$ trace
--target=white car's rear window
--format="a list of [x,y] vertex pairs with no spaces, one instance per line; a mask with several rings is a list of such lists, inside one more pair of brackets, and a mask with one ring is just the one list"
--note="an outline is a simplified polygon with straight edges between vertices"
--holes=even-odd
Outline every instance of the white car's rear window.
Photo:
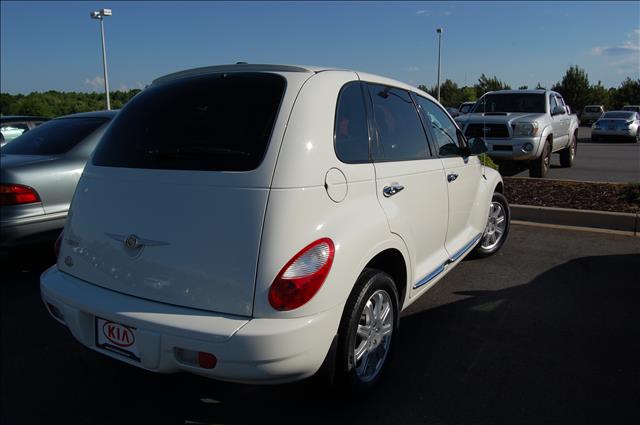
[[282,76],[266,73],[221,73],[171,81],[148,88],[132,99],[118,115],[104,136],[93,157],[93,164],[99,166],[134,168],[228,171],[246,171],[255,169],[260,165],[268,144],[287,82]]

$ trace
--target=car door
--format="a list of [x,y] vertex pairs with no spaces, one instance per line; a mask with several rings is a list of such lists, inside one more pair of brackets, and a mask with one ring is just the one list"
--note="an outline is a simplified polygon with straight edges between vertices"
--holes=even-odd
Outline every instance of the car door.
[[411,269],[413,273],[410,296],[424,290],[444,268],[448,255],[444,247],[447,227],[448,206],[447,191],[442,163],[439,159],[431,154],[426,134],[416,108],[410,95],[406,90],[368,83],[367,87],[369,96],[369,114],[374,142],[374,160],[377,197],[387,217],[390,230],[403,239],[410,254]]
[[549,111],[551,118],[553,138],[553,151],[558,150],[563,147],[567,145],[567,131],[564,130],[564,122],[567,117],[566,113],[564,114],[558,114],[554,115],[553,111],[556,106],[560,106],[558,103],[556,96],[553,93],[549,95]]
[[565,143],[561,146],[565,146],[568,144],[570,136],[569,131],[570,133],[570,128],[571,118],[569,114],[568,107],[561,96],[557,93],[556,98],[557,104],[565,109],[565,113],[561,115],[561,120],[562,126],[561,125],[562,136]]
[[428,125],[434,144],[434,149],[442,162],[445,173],[444,178],[448,192],[449,213],[445,246],[450,258],[456,260],[472,247],[481,237],[487,217],[488,210],[477,203],[478,188],[482,178],[482,165],[477,156],[463,157],[460,152],[460,148],[464,148],[466,142],[455,124],[438,104],[424,97],[415,96],[424,121]]

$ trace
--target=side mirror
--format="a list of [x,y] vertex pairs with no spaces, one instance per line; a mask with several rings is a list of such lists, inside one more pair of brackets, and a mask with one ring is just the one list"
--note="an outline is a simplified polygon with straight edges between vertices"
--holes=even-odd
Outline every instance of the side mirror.
[[566,113],[566,109],[562,106],[556,105],[551,112],[551,114],[552,116],[565,114]]
[[477,137],[468,140],[469,150],[471,155],[479,155],[488,151],[488,148],[483,138]]

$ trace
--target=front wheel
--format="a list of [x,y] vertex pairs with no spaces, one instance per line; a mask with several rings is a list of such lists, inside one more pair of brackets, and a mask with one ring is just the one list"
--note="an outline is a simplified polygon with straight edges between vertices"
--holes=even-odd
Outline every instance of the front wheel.
[[380,378],[390,360],[392,350],[393,334],[398,329],[399,313],[399,303],[397,290],[394,281],[388,274],[376,269],[365,269],[360,276],[346,304],[338,332],[338,348],[336,369],[338,382],[342,383],[351,392],[361,392],[373,386]]
[[562,167],[572,167],[574,163],[577,150],[577,138],[575,132],[572,137],[569,145],[560,152],[560,163]]
[[510,226],[510,211],[508,202],[505,196],[498,192],[494,192],[489,209],[487,224],[480,241],[473,251],[474,256],[480,258],[487,257],[496,253],[502,246],[506,240]]
[[544,178],[547,174],[550,167],[551,159],[551,152],[552,152],[550,143],[546,142],[541,155],[538,159],[533,160],[530,164],[530,167],[529,171],[530,177],[537,178]]

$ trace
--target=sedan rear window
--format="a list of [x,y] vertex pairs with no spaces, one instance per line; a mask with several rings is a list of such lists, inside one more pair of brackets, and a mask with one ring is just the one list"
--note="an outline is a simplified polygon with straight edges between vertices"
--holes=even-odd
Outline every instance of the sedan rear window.
[[133,98],[119,114],[105,134],[93,157],[93,164],[100,166],[132,168],[218,171],[246,171],[258,168],[268,145],[286,85],[285,79],[279,75],[263,73],[228,73],[193,77],[176,80],[150,87]]
[[635,113],[633,112],[616,111],[612,111],[610,112],[606,112],[603,118],[614,119],[626,119],[631,120],[635,118]]
[[101,118],[77,117],[79,118],[65,118],[52,120],[45,123],[32,130],[25,132],[2,148],[2,154],[35,155],[57,155],[66,153],[83,140],[109,119]]

